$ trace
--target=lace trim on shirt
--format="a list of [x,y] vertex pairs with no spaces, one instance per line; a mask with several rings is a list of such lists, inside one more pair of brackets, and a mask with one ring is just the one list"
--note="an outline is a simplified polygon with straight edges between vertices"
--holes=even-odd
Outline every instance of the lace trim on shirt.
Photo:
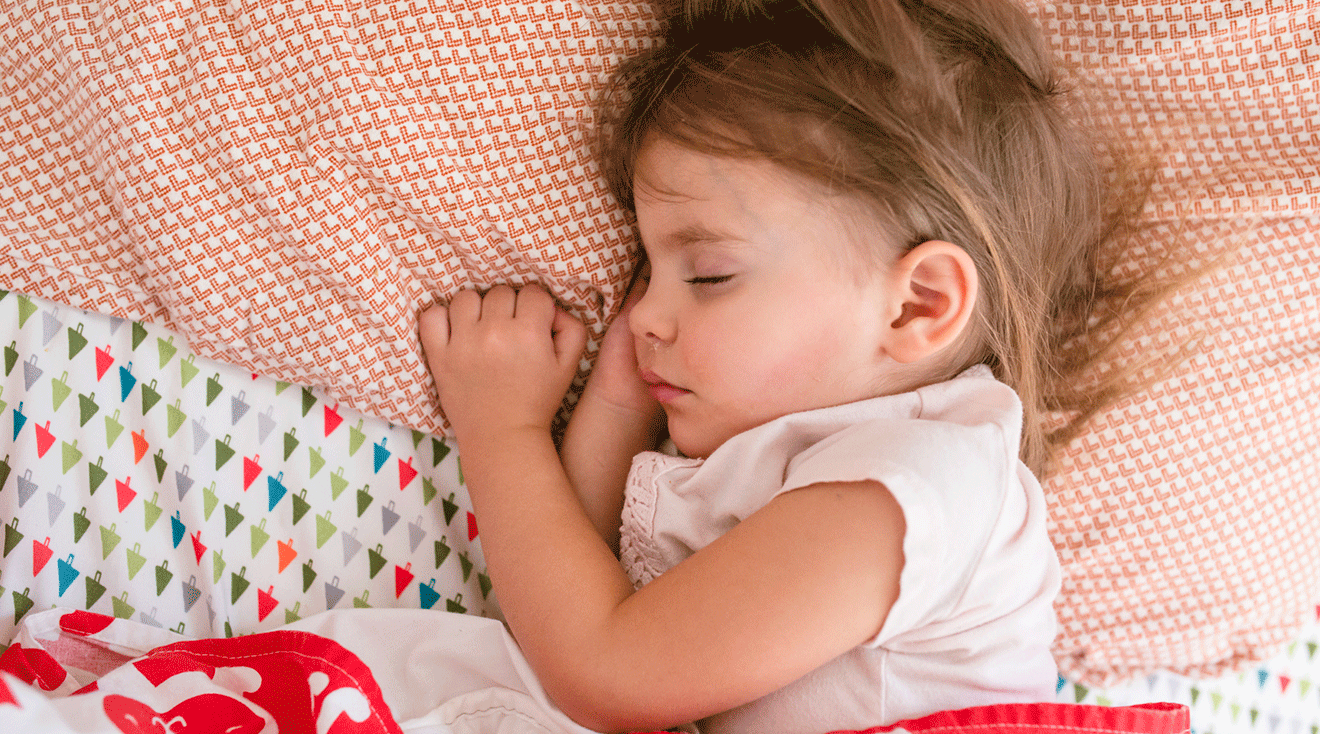
[[635,458],[627,481],[622,518],[620,545],[620,561],[636,589],[640,588],[661,574],[665,568],[662,555],[652,542],[656,510],[657,486],[659,478],[671,457],[654,453],[646,453]]

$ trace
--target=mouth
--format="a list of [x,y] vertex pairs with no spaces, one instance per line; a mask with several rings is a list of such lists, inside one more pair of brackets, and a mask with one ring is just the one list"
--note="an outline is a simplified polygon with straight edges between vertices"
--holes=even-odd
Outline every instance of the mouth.
[[648,386],[649,391],[653,398],[662,404],[668,403],[684,395],[690,394],[690,391],[679,387],[667,382],[650,370],[644,370],[639,373],[641,378]]

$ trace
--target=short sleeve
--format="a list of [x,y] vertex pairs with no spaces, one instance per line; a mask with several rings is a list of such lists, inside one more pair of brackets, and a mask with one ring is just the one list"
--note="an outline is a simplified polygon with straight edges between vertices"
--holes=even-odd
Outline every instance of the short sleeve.
[[910,630],[930,626],[951,615],[969,581],[1003,503],[1007,470],[999,427],[993,423],[965,426],[930,420],[912,419],[883,421],[858,425],[817,446],[790,465],[783,492],[825,482],[879,482],[892,494],[904,513],[906,529],[903,543],[904,566],[900,576],[900,594],[878,635],[868,644],[879,645]]

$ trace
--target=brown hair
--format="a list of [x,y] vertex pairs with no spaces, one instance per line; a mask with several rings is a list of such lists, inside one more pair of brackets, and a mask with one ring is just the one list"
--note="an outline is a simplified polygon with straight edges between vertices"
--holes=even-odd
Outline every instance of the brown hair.
[[[1022,458],[1033,470],[1043,470],[1055,448],[1100,408],[1123,394],[1124,375],[1082,379],[1100,360],[1125,312],[1161,294],[1115,278],[1110,243],[1125,236],[1144,200],[1145,186],[1114,185],[1112,155],[1069,117],[1053,57],[1033,21],[1011,2],[999,0],[689,0],[666,15],[662,43],[625,63],[617,76],[602,139],[606,175],[614,193],[631,207],[637,153],[649,135],[659,135],[703,153],[766,158],[830,187],[872,202],[901,247],[939,238],[960,245],[974,260],[982,283],[971,347],[941,380],[974,363],[986,363],[1019,394],[1025,407]],[[1050,432],[1045,416],[1063,410],[1074,419]]]

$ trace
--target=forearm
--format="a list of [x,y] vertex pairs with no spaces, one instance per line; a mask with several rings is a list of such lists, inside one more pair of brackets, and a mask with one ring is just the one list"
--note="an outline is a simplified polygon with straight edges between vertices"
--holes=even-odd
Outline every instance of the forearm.
[[564,470],[586,513],[598,533],[612,550],[617,553],[624,488],[633,457],[641,452],[655,448],[662,424],[660,420],[593,398],[589,385],[567,427],[560,453]]
[[551,695],[583,686],[574,671],[585,660],[592,659],[618,605],[633,593],[633,587],[612,552],[586,516],[565,475],[550,438],[525,431],[483,442],[459,443],[466,481],[480,529],[484,557],[504,614],[519,645]]

